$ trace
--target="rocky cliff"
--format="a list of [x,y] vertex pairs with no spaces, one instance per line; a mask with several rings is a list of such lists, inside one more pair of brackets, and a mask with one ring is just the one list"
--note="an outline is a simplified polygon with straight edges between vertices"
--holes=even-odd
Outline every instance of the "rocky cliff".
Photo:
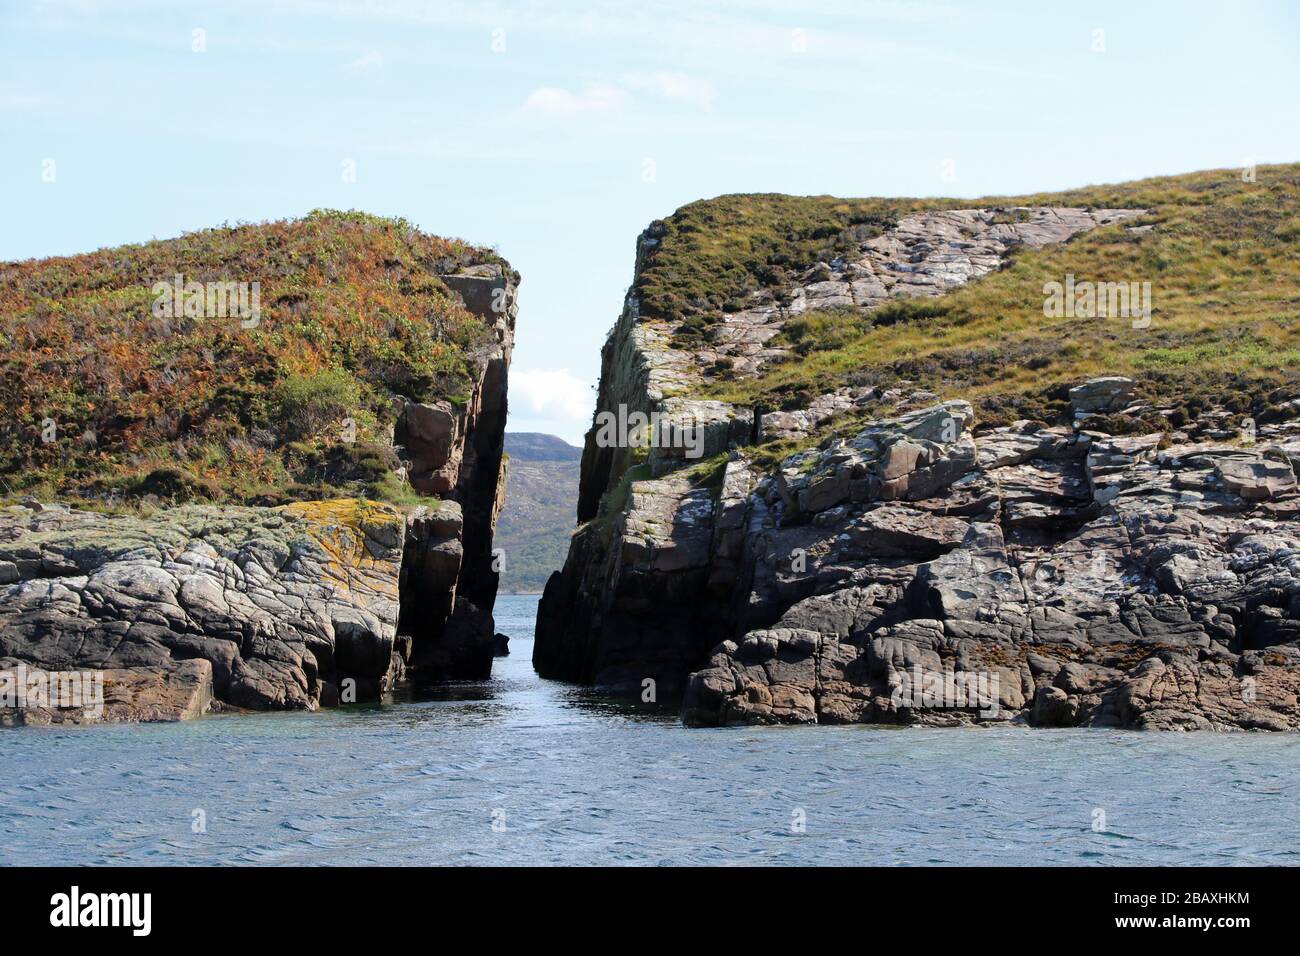
[[[1038,725],[1300,729],[1300,528],[1299,524],[1300,399],[1294,308],[1300,297],[1300,178],[1295,167],[1270,167],[1253,179],[1228,170],[1041,196],[966,203],[743,196],[692,204],[642,234],[626,308],[604,347],[598,413],[584,451],[579,521],[564,568],[550,579],[539,613],[534,663],[543,675],[654,695],[682,694],[688,723],[988,722],[1015,719]],[[659,417],[660,431],[615,441],[600,420],[636,412]]]
[[[0,512],[0,722],[177,719],[218,707],[302,709],[383,698],[399,683],[486,678],[491,670],[497,573],[492,538],[505,487],[504,428],[518,276],[494,252],[422,234],[405,223],[352,213],[314,213],[305,220],[230,228],[79,257],[0,265],[7,397],[0,429],[3,486],[12,503]],[[100,707],[71,707],[54,695],[60,677],[92,674],[103,683]],[[254,291],[243,313],[214,312],[214,288],[233,294],[241,285]],[[180,308],[160,316],[156,295],[173,302]]]

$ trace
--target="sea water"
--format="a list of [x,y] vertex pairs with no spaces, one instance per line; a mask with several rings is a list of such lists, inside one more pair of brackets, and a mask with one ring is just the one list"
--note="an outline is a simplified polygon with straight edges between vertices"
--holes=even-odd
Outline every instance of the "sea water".
[[1300,864],[1300,735],[1253,733],[1144,733],[1096,730],[823,728],[685,728],[673,710],[626,704],[534,675],[530,661],[536,596],[501,596],[496,609],[498,628],[511,636],[511,656],[497,660],[491,680],[448,687],[433,699],[299,714],[228,715],[175,724],[0,731],[0,863],[9,864],[884,864]]

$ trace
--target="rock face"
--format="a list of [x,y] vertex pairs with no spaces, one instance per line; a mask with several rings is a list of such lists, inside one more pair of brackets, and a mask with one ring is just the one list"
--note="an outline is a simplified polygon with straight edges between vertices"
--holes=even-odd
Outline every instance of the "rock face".
[[[964,722],[1021,719],[1038,726],[1089,725],[1168,729],[1250,728],[1299,729],[1300,543],[1294,469],[1300,446],[1291,440],[1248,447],[1201,444],[1161,446],[1161,435],[1120,438],[1024,423],[972,437],[965,403],[950,403],[868,427],[852,442],[819,453],[810,472],[791,478],[784,472],[760,481],[748,507],[768,516],[746,544],[755,561],[739,636],[721,643],[688,683],[684,716],[690,723]],[[912,443],[918,421],[946,415],[963,427],[949,442],[923,443],[924,454],[903,456],[904,496],[885,479],[897,458],[890,450]],[[1245,497],[1223,474],[1272,471],[1275,463],[1292,472],[1283,486],[1251,485],[1258,498]],[[830,481],[834,490],[814,500],[805,493]]]
[[[705,424],[707,466],[693,468],[663,451],[605,447],[588,434],[575,534],[563,570],[552,576],[539,610],[534,662],[542,675],[663,696],[682,692],[688,724],[875,722],[953,724],[1016,720],[1039,726],[1087,725],[1160,729],[1300,729],[1300,487],[1300,408],[1278,414],[1241,441],[1208,410],[1203,425],[1155,428],[1132,380],[1114,375],[1075,383],[1064,424],[1021,420],[1008,427],[981,427],[971,403],[918,392],[909,398],[853,384],[778,413],[687,398],[714,355],[672,348],[665,322],[642,322],[632,299],[604,347],[599,412],[624,408]],[[862,244],[860,254],[807,274],[791,296],[725,315],[716,341],[737,376],[758,374],[779,352],[766,347],[787,317],[824,304],[870,309],[891,296],[933,296],[994,269],[1013,245],[1040,248],[1138,211],[1020,208],[1016,210],[961,210],[904,217],[894,230]],[[847,411],[866,421],[845,437],[788,456],[774,468],[754,465],[747,447],[773,438],[798,439]],[[659,238],[647,232],[640,240],[638,263]]]
[[[396,509],[344,500],[267,509],[191,506],[158,512],[147,519],[50,508],[35,513],[16,507],[0,516],[0,563],[15,579],[0,591],[0,658],[7,668],[22,663],[49,671],[100,669],[129,672],[132,694],[122,702],[124,713],[151,720],[159,698],[172,698],[170,687],[183,679],[207,685],[194,705],[180,705],[181,716],[213,699],[250,709],[314,709],[323,702],[377,698],[402,676],[410,641],[398,642],[398,581],[402,560],[404,518]],[[202,672],[181,671],[179,664],[197,660],[207,665]]]
[[206,714],[212,705],[212,665],[205,659],[192,659],[146,667],[112,668],[89,671],[55,672],[29,667],[24,661],[0,660],[0,700],[6,701],[0,709],[0,726],[41,726],[111,722],[147,722],[192,719]]
[[[641,322],[639,302],[631,294],[604,347],[596,415],[658,415],[667,423],[700,429],[700,457],[705,458],[770,437],[798,437],[848,407],[864,405],[881,398],[873,389],[845,389],[812,402],[806,411],[769,413],[680,396],[700,381],[702,367],[725,357],[736,375],[750,375],[788,352],[768,345],[788,321],[814,308],[843,304],[868,309],[894,298],[935,296],[996,269],[1013,248],[1023,244],[1035,248],[1062,242],[1081,232],[1138,215],[1140,210],[1089,210],[1060,207],[1019,207],[921,213],[902,217],[892,230],[859,243],[857,255],[807,272],[782,302],[770,293],[755,293],[750,308],[726,315],[714,339],[722,344],[715,352],[671,349],[672,324]],[[716,503],[710,493],[683,491],[683,476],[657,488],[636,484],[625,497],[627,507],[600,513],[602,501],[636,465],[633,447],[602,442],[594,426],[584,446],[577,511],[578,523],[589,523],[573,537],[563,572],[549,581],[540,607],[534,663],[544,676],[616,686],[651,678],[676,690],[686,678],[683,662],[699,662],[731,613],[701,615],[693,608],[671,609],[704,580],[711,609],[729,603],[744,533],[741,523],[751,520],[741,486],[757,479],[727,467],[732,494],[717,544],[727,556],[715,566],[710,557]],[[650,447],[644,464],[655,477],[686,465],[680,448]],[[654,225],[637,239],[636,275],[664,233]],[[831,476],[826,484],[806,492],[823,497],[846,478]],[[910,449],[898,448],[895,470]]]
[[[493,332],[489,345],[468,356],[473,388],[463,402],[400,403],[392,447],[413,490],[442,499],[409,509],[351,499],[303,502],[276,507],[197,505],[163,507],[149,513],[112,515],[34,501],[0,511],[0,724],[183,719],[214,707],[301,711],[383,697],[400,681],[426,682],[489,677],[495,646],[492,613],[497,581],[491,542],[505,487],[504,436],[507,379],[516,311],[514,275],[495,263],[440,277]],[[40,687],[57,687],[62,673],[99,681],[98,704],[62,706],[68,695],[39,694]]]
[[[630,295],[619,320],[604,346],[597,414],[620,410],[661,415],[666,422],[704,429],[704,457],[767,437],[801,434],[863,396],[864,390],[846,390],[820,398],[804,412],[777,415],[757,425],[752,411],[724,403],[684,397],[700,382],[703,368],[725,361],[732,376],[752,377],[771,364],[791,358],[790,350],[773,342],[790,321],[813,310],[846,306],[868,312],[892,300],[936,297],[999,268],[1016,248],[1038,249],[1063,242],[1088,230],[1136,218],[1145,210],[1054,207],[1001,207],[923,212],[904,216],[884,234],[861,241],[855,254],[809,269],[779,299],[773,292],[755,292],[743,310],[724,314],[714,328],[710,348],[685,350],[671,347],[678,324],[641,322],[640,303]],[[589,434],[584,450],[578,516],[580,523],[595,517],[600,498],[632,464],[628,448],[600,447]],[[679,450],[651,447],[648,464],[657,475],[681,464]],[[648,255],[662,239],[662,231],[653,226],[638,238],[636,272],[639,277]]]
[[632,484],[626,511],[606,523],[591,522],[574,536],[564,571],[551,576],[540,606],[533,662],[543,676],[633,690],[649,677],[663,688],[674,687],[717,640],[700,603],[708,591],[716,505],[707,489],[694,489],[683,475]]

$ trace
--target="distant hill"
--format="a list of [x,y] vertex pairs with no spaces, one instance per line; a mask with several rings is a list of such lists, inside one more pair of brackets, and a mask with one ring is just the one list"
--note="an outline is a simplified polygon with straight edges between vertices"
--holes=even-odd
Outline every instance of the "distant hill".
[[575,526],[575,506],[578,490],[581,450],[555,436],[538,433],[506,433],[505,446],[509,459],[506,502],[494,538],[494,546],[504,549],[505,560],[499,588],[506,593],[541,592],[551,572],[561,567],[568,549],[569,536]]
[[506,434],[506,450],[512,459],[534,461],[580,461],[583,449],[569,444],[559,437],[545,434],[520,432]]

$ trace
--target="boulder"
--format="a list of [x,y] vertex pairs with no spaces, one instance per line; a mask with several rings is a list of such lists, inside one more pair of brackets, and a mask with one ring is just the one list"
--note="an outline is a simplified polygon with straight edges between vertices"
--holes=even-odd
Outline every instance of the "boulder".
[[1135,383],[1132,379],[1121,376],[1109,376],[1091,379],[1069,390],[1069,399],[1076,417],[1120,411],[1129,405],[1133,396]]
[[1216,465],[1215,472],[1227,490],[1248,501],[1260,501],[1280,497],[1297,489],[1296,475],[1290,463],[1266,458],[1260,458],[1255,460],[1222,460]]
[[429,495],[443,495],[455,486],[463,451],[463,414],[448,402],[422,403],[402,399],[394,432],[394,441],[400,450],[410,484],[419,493]]
[[107,708],[107,719],[164,719],[158,715],[193,716],[211,699],[251,709],[317,709],[326,690],[351,678],[363,698],[381,694],[393,680],[404,519],[394,508],[348,500],[295,504],[275,509],[193,505],[157,511],[148,518],[48,508],[40,512],[14,507],[0,514],[0,559],[15,567],[18,579],[0,587],[0,656],[43,670],[101,670],[114,673],[122,706]]

